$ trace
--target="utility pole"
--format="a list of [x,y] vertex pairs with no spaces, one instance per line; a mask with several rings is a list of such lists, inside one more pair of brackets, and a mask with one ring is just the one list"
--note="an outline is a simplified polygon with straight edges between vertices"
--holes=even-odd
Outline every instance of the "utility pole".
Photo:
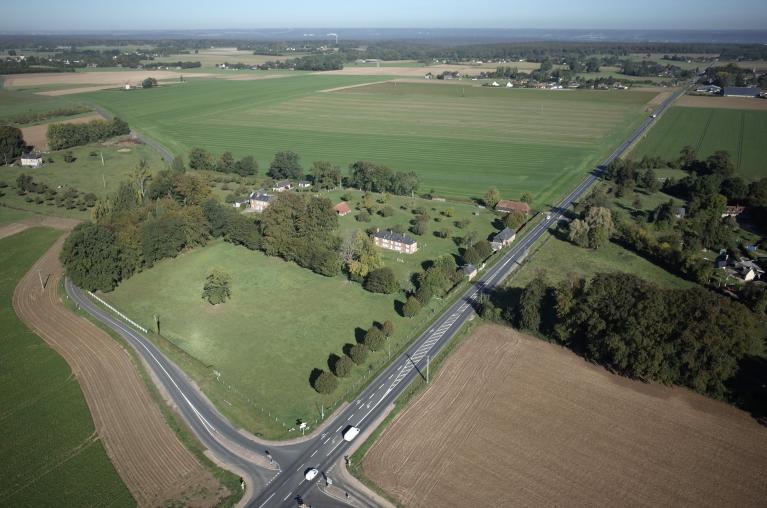
[[44,290],[44,284],[42,279],[41,272],[42,271],[38,270],[38,274],[41,287],[41,294]]

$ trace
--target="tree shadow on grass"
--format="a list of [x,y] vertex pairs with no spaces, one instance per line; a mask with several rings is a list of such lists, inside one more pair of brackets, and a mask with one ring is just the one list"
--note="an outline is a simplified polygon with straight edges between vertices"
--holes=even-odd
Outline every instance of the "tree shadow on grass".
[[322,373],[323,372],[321,369],[315,368],[311,371],[309,378],[309,382],[310,386],[314,387],[316,382],[318,378]]
[[360,344],[363,343],[367,330],[364,329],[360,327],[356,327],[354,332],[355,336],[355,341]]
[[331,372],[335,372],[336,365],[339,360],[340,360],[340,356],[334,353],[331,353],[328,358],[327,363],[328,367]]

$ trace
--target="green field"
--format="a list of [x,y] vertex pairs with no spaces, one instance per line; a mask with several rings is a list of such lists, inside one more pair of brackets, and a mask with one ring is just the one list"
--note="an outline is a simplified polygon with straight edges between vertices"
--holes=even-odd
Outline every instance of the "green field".
[[583,278],[588,278],[598,273],[612,272],[630,273],[669,288],[687,288],[693,284],[670,273],[638,255],[611,242],[597,250],[581,248],[550,234],[540,241],[534,255],[510,277],[506,284],[512,287],[523,287],[543,270],[550,282],[555,283],[574,275]]
[[95,432],[90,413],[78,384],[65,361],[19,321],[12,308],[11,301],[15,285],[33,263],[50,246],[60,233],[49,229],[31,229],[0,241],[0,355],[3,367],[0,371],[0,401],[3,438],[0,443],[0,506],[135,506],[135,502],[117,474]]
[[30,112],[45,112],[76,104],[81,104],[80,101],[71,97],[54,97],[34,94],[32,93],[22,93],[17,89],[10,90],[0,87],[0,121],[18,114]]
[[725,150],[729,152],[736,166],[736,172],[745,178],[757,179],[767,175],[764,162],[767,158],[767,111],[762,111],[703,108],[673,107],[663,115],[659,122],[639,144],[632,155],[637,159],[645,155],[656,156],[669,160],[676,159],[684,146],[689,145],[697,150],[699,157],[705,157],[718,150]]
[[264,168],[277,150],[295,150],[307,166],[314,160],[330,160],[345,167],[354,160],[372,160],[400,170],[415,170],[423,180],[422,189],[445,195],[465,198],[481,196],[489,186],[497,186],[505,197],[512,198],[531,191],[537,204],[551,203],[568,190],[642,120],[646,103],[655,95],[651,92],[509,90],[457,85],[392,83],[328,92],[322,90],[382,80],[378,77],[304,75],[287,78],[249,81],[191,80],[183,86],[163,87],[132,94],[106,90],[82,95],[128,120],[133,127],[153,137],[179,155],[198,145],[217,153],[228,150],[238,156],[253,154]]
[[[19,197],[14,188],[17,177],[22,173],[32,176],[36,182],[44,183],[55,189],[62,185],[61,192],[70,186],[84,193],[93,193],[100,197],[116,191],[121,181],[126,180],[142,159],[147,161],[151,172],[156,172],[165,168],[165,164],[157,152],[149,146],[132,144],[128,147],[111,145],[94,144],[70,149],[77,160],[72,163],[65,163],[62,156],[66,150],[48,154],[54,159],[54,163],[48,163],[39,168],[32,168],[16,166],[3,167],[0,171],[0,181],[7,183],[8,187],[0,188],[0,202],[10,207],[26,210],[40,214],[83,219],[90,217],[90,211],[83,211],[56,206],[52,200],[40,204],[26,201],[27,196],[38,198],[37,193]],[[94,157],[89,154],[95,151],[98,155]],[[102,164],[101,154],[105,158]]]

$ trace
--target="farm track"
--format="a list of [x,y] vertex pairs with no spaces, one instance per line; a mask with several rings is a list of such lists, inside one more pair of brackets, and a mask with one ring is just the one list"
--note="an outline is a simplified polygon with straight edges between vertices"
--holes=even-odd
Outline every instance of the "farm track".
[[[64,241],[62,236],[35,264],[19,283],[13,295],[13,307],[20,319],[66,360],[79,382],[93,418],[96,429],[115,468],[137,502],[139,506],[158,506],[167,501],[180,499],[193,490],[207,489],[213,498],[195,498],[193,494],[187,501],[191,506],[214,506],[221,488],[218,482],[183,445],[171,429],[137,372],[130,355],[111,337],[93,324],[69,311],[59,299],[58,289],[63,270],[58,257]],[[47,281],[44,290],[40,286],[40,275]]]

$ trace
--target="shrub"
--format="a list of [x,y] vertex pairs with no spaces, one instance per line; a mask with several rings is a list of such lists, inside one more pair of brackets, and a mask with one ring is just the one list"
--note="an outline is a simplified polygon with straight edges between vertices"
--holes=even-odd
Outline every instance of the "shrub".
[[421,307],[421,303],[413,296],[409,296],[403,307],[403,315],[406,317],[412,317],[416,315],[420,311]]
[[356,344],[350,348],[349,355],[351,359],[355,364],[360,365],[364,363],[367,359],[369,352],[368,347],[363,344]]
[[382,327],[382,331],[386,337],[390,337],[394,334],[394,330],[395,330],[393,322],[389,320],[388,320],[383,323]]
[[423,285],[419,287],[414,296],[423,306],[429,303],[433,296],[433,291],[429,286]]
[[394,215],[394,209],[390,206],[385,206],[379,212],[381,216],[385,217],[389,217]]
[[348,356],[344,355],[335,362],[334,368],[334,372],[337,377],[343,378],[348,376],[351,372],[354,366],[354,362]]
[[231,297],[231,276],[224,272],[219,270],[214,270],[206,277],[206,281],[202,293],[202,298],[206,299],[212,305],[223,303]]
[[370,292],[377,293],[391,294],[396,292],[399,288],[393,271],[388,267],[381,267],[370,272],[365,280],[364,288]]
[[336,390],[338,383],[337,379],[331,372],[323,371],[315,378],[313,387],[318,393],[323,394],[329,394]]
[[378,327],[374,326],[369,328],[365,336],[364,341],[364,345],[368,347],[371,351],[378,351],[383,345],[385,341],[385,337],[382,331]]
[[371,220],[371,216],[367,211],[363,211],[361,212],[355,216],[355,219],[359,222],[370,222]]

